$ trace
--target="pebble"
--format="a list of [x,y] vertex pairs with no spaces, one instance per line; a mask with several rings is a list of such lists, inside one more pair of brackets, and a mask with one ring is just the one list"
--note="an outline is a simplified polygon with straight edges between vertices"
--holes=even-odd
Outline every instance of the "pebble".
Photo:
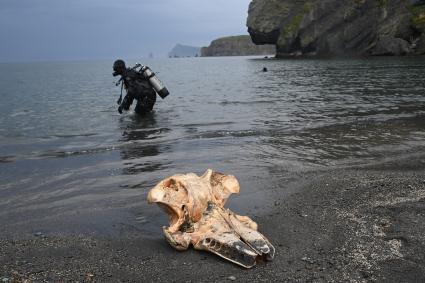
[[301,260],[307,262],[311,264],[315,263],[314,262],[313,260],[307,257],[303,257],[302,259],[301,257]]
[[228,279],[232,281],[235,281],[236,279],[236,277],[234,276],[229,276]]
[[87,272],[86,275],[86,280],[90,282],[93,280],[94,274],[90,272]]

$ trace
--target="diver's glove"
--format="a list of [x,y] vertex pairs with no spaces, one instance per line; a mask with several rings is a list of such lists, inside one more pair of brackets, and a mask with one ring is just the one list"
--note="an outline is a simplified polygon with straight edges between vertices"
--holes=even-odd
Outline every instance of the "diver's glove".
[[123,110],[123,106],[122,108],[121,104],[118,108],[118,110],[119,114],[122,114]]

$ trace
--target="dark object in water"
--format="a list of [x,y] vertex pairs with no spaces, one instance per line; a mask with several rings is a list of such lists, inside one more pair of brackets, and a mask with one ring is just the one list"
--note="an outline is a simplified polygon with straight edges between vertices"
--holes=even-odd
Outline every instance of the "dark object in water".
[[[128,111],[135,98],[137,100],[137,104],[135,108],[135,112],[141,115],[143,115],[151,111],[156,101],[156,92],[163,99],[170,94],[167,89],[151,70],[149,67],[138,64],[131,68],[126,68],[125,62],[122,60],[115,60],[113,67],[114,72],[112,76],[121,76],[120,80],[116,84],[117,86],[121,84],[121,95],[117,102],[119,104],[118,111],[121,115],[124,109]],[[122,100],[122,91],[125,87],[127,94]]]
[[265,67],[263,67],[262,71],[265,72],[267,72],[269,70]]

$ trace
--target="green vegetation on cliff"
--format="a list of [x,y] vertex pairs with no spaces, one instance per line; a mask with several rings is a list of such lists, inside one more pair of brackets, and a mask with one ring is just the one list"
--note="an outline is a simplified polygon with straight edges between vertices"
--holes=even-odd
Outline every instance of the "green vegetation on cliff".
[[423,32],[425,32],[425,4],[421,4],[414,5],[411,7],[412,17],[412,23],[415,28]]

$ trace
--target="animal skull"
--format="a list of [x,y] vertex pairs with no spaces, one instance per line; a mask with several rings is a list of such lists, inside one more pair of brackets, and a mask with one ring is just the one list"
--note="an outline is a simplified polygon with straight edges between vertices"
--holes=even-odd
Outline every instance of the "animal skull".
[[164,235],[169,243],[175,248],[182,251],[188,249],[191,244],[195,249],[209,251],[246,268],[252,268],[258,259],[273,260],[275,249],[265,237],[257,231],[257,224],[248,217],[235,214],[224,206],[229,196],[234,193],[239,193],[239,184],[235,176],[222,174],[209,169],[200,177],[192,173],[175,175],[160,182],[148,194],[148,203],[156,203],[169,215],[170,227],[163,227]]

